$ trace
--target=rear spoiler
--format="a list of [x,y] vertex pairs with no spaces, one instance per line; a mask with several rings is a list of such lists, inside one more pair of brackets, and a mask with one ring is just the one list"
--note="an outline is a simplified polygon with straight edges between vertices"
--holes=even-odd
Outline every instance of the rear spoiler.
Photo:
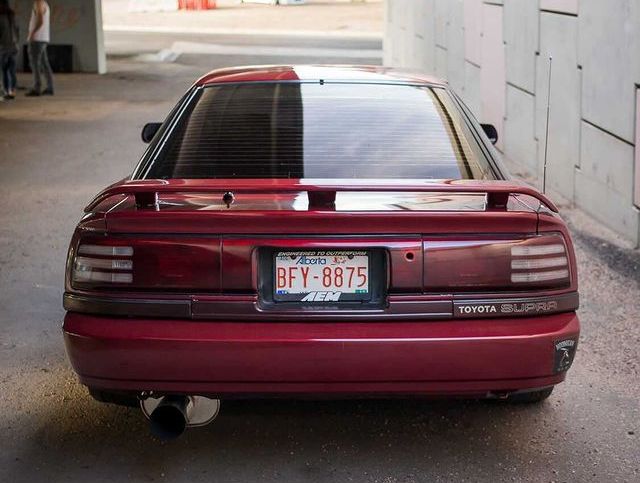
[[159,195],[174,193],[198,194],[214,192],[224,193],[222,200],[229,205],[239,193],[279,193],[308,192],[310,207],[317,209],[332,209],[337,192],[421,192],[425,193],[486,194],[487,200],[487,210],[497,211],[506,210],[510,195],[525,195],[534,198],[553,212],[558,213],[556,205],[546,196],[534,188],[522,182],[514,181],[483,181],[455,180],[432,182],[408,181],[400,180],[392,182],[388,180],[292,180],[288,179],[250,180],[225,179],[205,180],[174,180],[144,180],[122,181],[107,188],[97,195],[84,210],[90,212],[105,199],[117,195],[133,195],[136,200],[136,205],[141,208],[151,208],[157,205]]

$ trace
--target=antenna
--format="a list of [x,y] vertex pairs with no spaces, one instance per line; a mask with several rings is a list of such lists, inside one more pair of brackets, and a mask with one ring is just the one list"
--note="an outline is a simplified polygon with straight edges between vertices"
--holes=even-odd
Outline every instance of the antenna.
[[546,126],[545,143],[544,154],[543,177],[543,184],[542,189],[543,195],[546,191],[546,183],[547,161],[548,154],[549,134],[550,105],[551,93],[552,67],[552,56],[549,56],[549,64],[548,87],[547,109],[546,118]]

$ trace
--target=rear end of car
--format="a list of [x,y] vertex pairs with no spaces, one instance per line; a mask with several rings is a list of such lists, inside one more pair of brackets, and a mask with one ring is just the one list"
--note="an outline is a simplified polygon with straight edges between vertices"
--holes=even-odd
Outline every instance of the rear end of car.
[[477,123],[443,85],[317,80],[210,83],[196,85],[163,125],[131,179],[107,187],[88,207],[71,241],[67,266],[64,333],[69,357],[82,383],[101,395],[196,395],[219,398],[263,396],[329,395],[333,396],[444,395],[494,398],[544,391],[563,381],[575,354],[579,333],[576,262],[570,237],[552,202],[528,186],[508,180]]

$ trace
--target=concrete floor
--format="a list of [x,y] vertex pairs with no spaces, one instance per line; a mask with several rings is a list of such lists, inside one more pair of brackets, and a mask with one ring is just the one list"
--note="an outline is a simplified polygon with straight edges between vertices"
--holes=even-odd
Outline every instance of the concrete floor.
[[[170,445],[153,440],[139,411],[95,403],[75,379],[66,359],[61,336],[63,271],[68,241],[84,206],[100,188],[130,173],[144,148],[138,134],[145,121],[160,120],[198,74],[220,65],[272,62],[269,58],[187,56],[173,64],[145,64],[122,57],[110,62],[110,74],[103,76],[58,76],[56,98],[19,99],[10,104],[0,104],[0,388],[0,481],[121,481],[126,478],[143,481],[312,481],[323,482],[364,481],[397,482],[430,481],[639,481],[640,477],[640,257],[579,213],[566,211],[573,223],[581,277],[583,335],[575,364],[566,382],[542,406],[518,407],[480,402],[407,400],[319,402],[311,401],[249,401],[224,403],[219,419],[211,426],[190,432]],[[279,61],[308,61],[288,57]]]

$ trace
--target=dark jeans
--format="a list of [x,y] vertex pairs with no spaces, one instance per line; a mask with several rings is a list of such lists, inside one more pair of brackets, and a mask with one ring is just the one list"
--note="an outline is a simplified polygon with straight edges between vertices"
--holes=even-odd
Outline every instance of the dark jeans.
[[2,81],[5,93],[13,92],[15,90],[17,82],[16,75],[16,54],[12,52],[2,52],[0,49],[0,66],[2,73]]
[[33,90],[37,92],[41,92],[41,75],[44,74],[47,85],[47,90],[53,91],[53,79],[52,70],[48,59],[47,48],[48,43],[44,42],[38,42],[34,41],[29,43],[28,49],[30,62],[33,75]]

